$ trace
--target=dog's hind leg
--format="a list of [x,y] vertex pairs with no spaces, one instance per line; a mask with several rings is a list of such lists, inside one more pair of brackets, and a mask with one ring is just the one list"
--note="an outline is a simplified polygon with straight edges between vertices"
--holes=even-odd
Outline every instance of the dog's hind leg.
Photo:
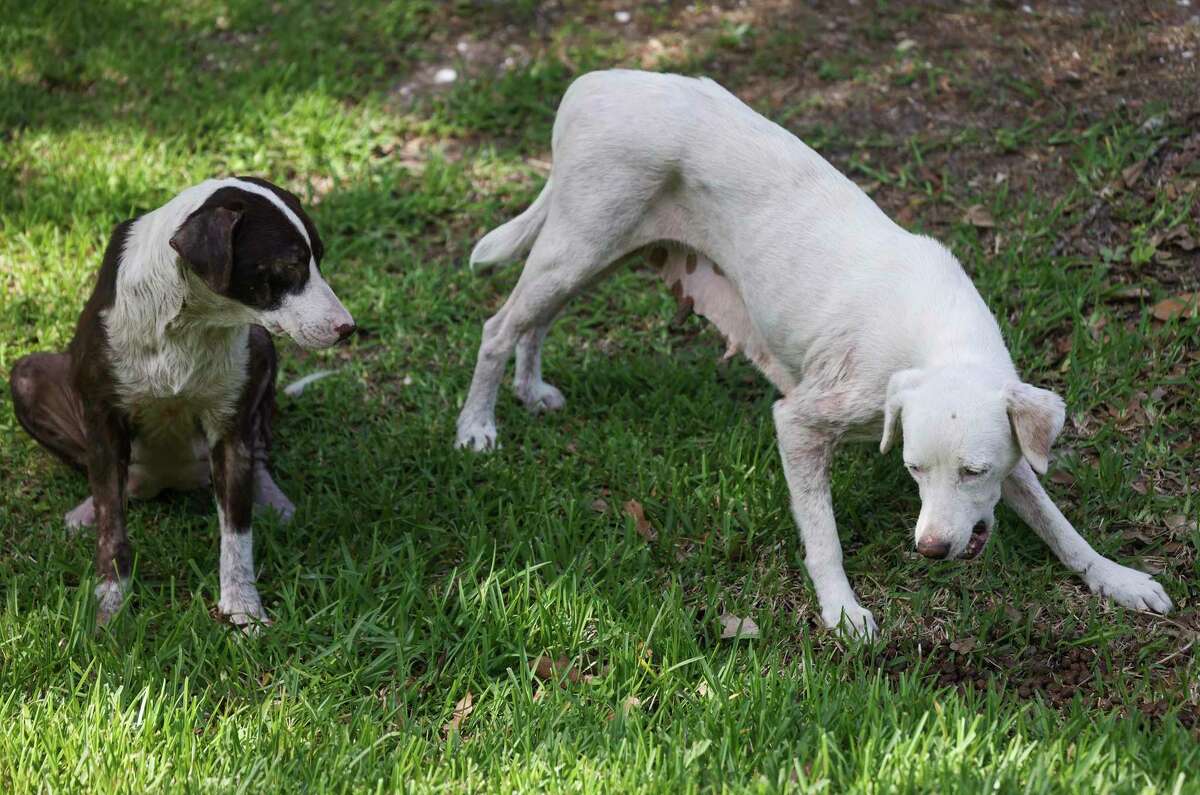
[[565,406],[565,398],[557,388],[543,380],[541,366],[541,353],[545,338],[549,330],[549,322],[523,333],[518,340],[516,348],[516,360],[514,382],[514,390],[529,411],[534,413],[557,410]]
[[[501,309],[484,324],[482,339],[470,389],[458,419],[456,446],[482,451],[493,448],[496,444],[495,401],[508,359],[524,336],[526,343],[517,379],[524,377],[531,383],[540,383],[540,342],[551,321],[570,299],[602,274],[607,266],[617,259],[616,255],[591,249],[572,242],[563,243],[553,232],[555,226],[552,219],[535,244],[516,286]],[[539,376],[535,382],[531,377],[536,372]]]
[[[38,353],[23,357],[16,362],[11,375],[11,390],[15,414],[22,427],[44,447],[73,468],[86,472],[86,442],[82,402],[70,379],[70,360],[68,354]],[[76,529],[95,524],[95,511],[91,495],[64,516],[69,529]]]
[[15,414],[22,427],[40,444],[70,466],[81,471],[86,471],[86,434],[83,416],[83,404],[71,381],[70,372],[70,359],[67,354],[37,353],[17,359],[11,374],[11,390]]

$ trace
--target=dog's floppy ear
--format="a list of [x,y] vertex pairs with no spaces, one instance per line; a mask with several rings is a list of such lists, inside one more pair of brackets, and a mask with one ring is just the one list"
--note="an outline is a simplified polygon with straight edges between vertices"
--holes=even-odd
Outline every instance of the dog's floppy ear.
[[233,232],[242,214],[239,210],[218,206],[199,209],[182,224],[169,241],[170,245],[214,293],[222,294],[228,290],[231,277],[233,253]]
[[1022,383],[1014,383],[1005,388],[1004,394],[1007,411],[1014,434],[1024,457],[1038,474],[1044,474],[1048,466],[1051,446],[1061,430],[1065,420],[1065,408],[1063,400],[1053,392]]
[[896,372],[890,377],[887,388],[884,411],[884,423],[880,447],[880,453],[887,453],[893,445],[899,429],[904,392],[914,386],[921,376],[921,371],[917,369],[908,369]]

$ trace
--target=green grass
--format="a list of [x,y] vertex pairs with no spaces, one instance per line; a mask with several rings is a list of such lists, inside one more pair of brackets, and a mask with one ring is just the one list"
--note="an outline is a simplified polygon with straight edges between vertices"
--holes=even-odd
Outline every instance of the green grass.
[[[1142,126],[1155,107],[1080,120],[1068,109],[1031,121],[895,139],[802,123],[803,91],[766,110],[827,150],[854,178],[923,199],[911,225],[936,231],[970,270],[1028,378],[1061,391],[1075,420],[1061,441],[1052,494],[1101,552],[1156,571],[1181,611],[1166,621],[1096,601],[1008,511],[984,557],[975,564],[926,564],[910,550],[918,497],[894,454],[847,448],[832,484],[851,579],[887,634],[877,648],[848,648],[819,626],[775,446],[769,408],[776,396],[746,362],[717,366],[721,342],[695,318],[673,329],[671,300],[645,272],[627,271],[574,305],[547,342],[547,375],[569,398],[563,413],[532,419],[506,393],[499,407],[503,450],[483,458],[451,450],[455,415],[468,383],[481,323],[514,284],[516,269],[474,280],[463,265],[476,238],[537,195],[556,99],[578,70],[628,61],[627,44],[581,22],[557,21],[554,47],[499,77],[485,73],[411,104],[397,90],[419,68],[451,62],[438,31],[453,17],[483,38],[504,28],[506,11],[465,3],[290,4],[0,1],[0,372],[25,352],[65,347],[112,225],[213,174],[255,173],[304,195],[327,245],[326,274],[367,333],[348,349],[310,354],[282,342],[284,380],[332,365],[339,372],[296,400],[280,397],[276,478],[299,507],[292,526],[256,521],[260,588],[275,625],[251,640],[215,620],[217,526],[210,496],[181,495],[131,507],[128,520],[137,555],[133,604],[105,631],[92,628],[90,534],[66,535],[61,515],[86,495],[85,481],[55,463],[18,429],[5,391],[0,403],[0,789],[7,791],[898,791],[1200,792],[1195,611],[1200,530],[1163,530],[1166,516],[1196,517],[1200,321],[1155,322],[1148,306],[1171,291],[1145,253],[1154,236],[1182,224],[1198,235],[1196,190],[1113,198],[1107,222],[1130,231],[1124,252],[1052,254],[1104,188],[1166,136],[1169,149],[1192,132],[1176,120],[1155,131]],[[801,38],[730,21],[695,34],[696,49],[662,65],[698,71],[739,56],[734,73],[775,68],[769,47],[793,48]],[[1053,152],[1065,177],[1050,190],[1025,190],[946,164],[937,190],[920,169],[937,154],[958,153],[990,163],[1016,149]],[[762,630],[757,640],[720,641],[719,615],[751,616]],[[539,682],[534,672],[539,657],[567,658],[581,681]],[[647,544],[620,506],[640,500],[659,537]],[[973,203],[990,209],[998,229],[982,233],[959,220]],[[1105,410],[1134,402],[1148,411],[1133,427]],[[468,692],[475,707],[455,732],[444,728]],[[1150,295],[1141,305],[1113,296],[1132,283]],[[518,3],[514,25],[533,24],[532,3]],[[890,45],[863,58],[892,61]]]

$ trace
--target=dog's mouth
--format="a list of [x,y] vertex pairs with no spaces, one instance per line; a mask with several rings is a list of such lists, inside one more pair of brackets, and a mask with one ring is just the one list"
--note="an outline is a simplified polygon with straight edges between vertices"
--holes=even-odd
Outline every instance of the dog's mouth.
[[971,535],[967,545],[960,557],[962,560],[970,560],[976,558],[982,551],[986,545],[990,535],[991,530],[985,521],[980,521],[973,527]]

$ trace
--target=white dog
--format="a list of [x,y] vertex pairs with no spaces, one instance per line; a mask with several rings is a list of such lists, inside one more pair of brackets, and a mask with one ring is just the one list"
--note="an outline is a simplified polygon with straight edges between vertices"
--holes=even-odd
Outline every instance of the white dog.
[[520,280],[502,308],[486,322],[471,388],[457,423],[457,445],[485,451],[496,444],[494,405],[508,357],[516,349],[515,391],[531,411],[563,407],[563,394],[542,380],[540,350],[550,322],[570,298],[612,270],[622,257],[645,246],[678,299],[715,324],[729,341],[729,355],[741,349],[784,395],[773,407],[780,451],[823,621],[852,635],[872,636],[877,626],[847,581],[831,503],[829,469],[834,446],[845,437],[882,438],[882,452],[902,433],[905,464],[918,485],[923,506],[915,530],[916,549],[930,558],[972,558],[982,551],[994,522],[993,510],[1001,496],[1092,590],[1132,609],[1168,612],[1172,604],[1161,586],[1146,575],[1097,554],[1056,508],[1038,481],[1065,416],[1058,396],[1020,381],[992,314],[951,252],[930,238],[910,234],[891,221],[863,191],[792,134],[766,119],[711,80],[620,70],[585,74],[564,95],[553,129],[553,168],[543,191],[524,213],[485,236],[471,254],[472,267],[494,265],[529,253]]

